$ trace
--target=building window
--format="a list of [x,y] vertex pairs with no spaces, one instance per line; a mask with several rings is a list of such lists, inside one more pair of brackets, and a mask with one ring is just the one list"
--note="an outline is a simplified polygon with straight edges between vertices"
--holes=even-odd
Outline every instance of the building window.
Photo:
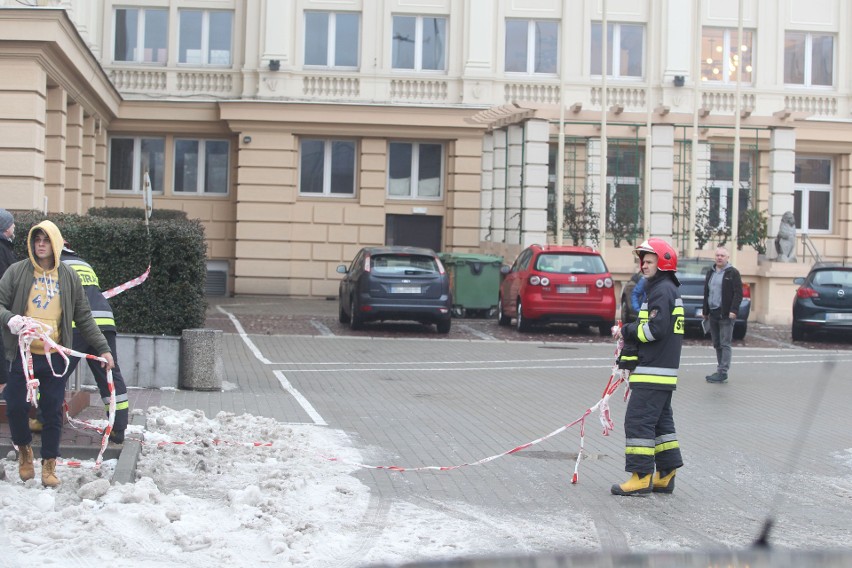
[[556,74],[558,67],[559,26],[557,22],[544,20],[521,20],[507,19],[506,24],[505,51],[505,71],[533,74]]
[[328,67],[357,68],[359,59],[359,27],[360,17],[359,13],[305,12],[305,65]]
[[[615,78],[643,78],[644,43],[644,26],[639,24],[607,23],[607,76]],[[591,29],[591,49],[590,53],[591,61],[590,74],[600,76],[602,73],[601,59],[602,53],[602,23],[593,21]]]
[[392,65],[393,69],[431,70],[442,71],[446,69],[446,37],[447,19],[442,17],[410,16],[393,16]]
[[641,228],[642,213],[642,182],[641,178],[642,166],[642,155],[639,149],[632,147],[614,145],[609,148],[607,160],[607,194],[607,228],[614,234],[631,237],[635,235]]
[[[723,147],[713,146],[711,150],[709,177],[707,183],[707,206],[708,222],[710,226],[720,229],[725,229],[731,226],[732,220],[733,203],[734,153],[730,147]],[[752,196],[752,151],[741,151],[738,202],[739,214],[751,208]]]
[[229,66],[232,61],[232,27],[233,13],[225,11],[180,10],[179,63],[195,65]]
[[166,64],[167,60],[168,30],[168,11],[164,9],[146,9],[122,8],[115,10],[114,61],[121,62]]
[[833,35],[802,32],[786,32],[785,37],[784,74],[784,84],[789,84],[807,86],[833,86],[833,55],[834,39]]
[[832,159],[825,157],[796,157],[795,164],[794,215],[797,229],[803,232],[831,232],[832,207]]
[[738,41],[737,29],[711,28],[704,28],[702,32],[702,56],[701,77],[702,81],[717,82],[727,84],[737,82],[737,69],[741,67],[741,82],[749,84],[753,83],[753,30],[743,30],[743,39]]
[[356,146],[354,141],[318,139],[303,139],[300,143],[300,193],[304,195],[317,195],[351,197],[355,195],[355,154]]
[[124,137],[111,137],[109,147],[109,190],[114,191],[121,191],[140,192],[143,186],[144,175],[147,172],[151,181],[153,193],[162,193],[164,185],[164,170],[165,138]]
[[175,139],[174,178],[174,193],[224,194],[228,193],[230,143],[224,140]]
[[389,147],[389,166],[388,197],[393,198],[438,199],[442,198],[443,162],[443,145],[434,143],[390,142]]

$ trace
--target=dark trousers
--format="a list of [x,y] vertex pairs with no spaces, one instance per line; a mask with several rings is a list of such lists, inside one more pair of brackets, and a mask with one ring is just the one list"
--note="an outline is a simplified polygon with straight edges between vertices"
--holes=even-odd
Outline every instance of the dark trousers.
[[[117,408],[113,427],[113,431],[123,431],[127,429],[129,409],[128,405],[127,388],[122,376],[118,362],[116,344],[116,331],[101,330],[108,343],[115,363],[113,370],[113,379]],[[90,359],[85,359],[95,379],[102,400],[107,410],[110,396],[108,386],[106,369],[101,366],[101,362]],[[89,345],[79,332],[75,330],[73,336],[72,348],[76,351],[99,356],[101,353],[96,353],[94,348]],[[66,380],[72,375],[81,359],[77,357],[71,357],[71,361],[65,376]]]
[[2,333],[0,333],[0,364],[0,384],[4,384],[8,382],[9,367],[10,365],[9,361],[6,360],[4,355],[5,350],[2,337]]
[[625,471],[645,474],[654,472],[655,468],[660,472],[678,468],[683,465],[679,444],[677,440],[671,402],[673,391],[635,388],[631,392],[625,416],[626,460]]
[[[46,355],[32,354],[34,376],[40,381],[38,405],[44,412],[43,428],[41,436],[41,458],[46,459],[58,457],[62,426],[62,408],[64,403],[66,378],[53,376]],[[9,372],[9,379],[3,393],[7,406],[7,415],[13,443],[18,446],[31,445],[32,435],[29,428],[29,412],[31,405],[26,399],[26,380],[23,369],[21,356],[18,352]],[[59,354],[52,352],[51,357],[54,371],[61,372],[64,368],[65,362]]]

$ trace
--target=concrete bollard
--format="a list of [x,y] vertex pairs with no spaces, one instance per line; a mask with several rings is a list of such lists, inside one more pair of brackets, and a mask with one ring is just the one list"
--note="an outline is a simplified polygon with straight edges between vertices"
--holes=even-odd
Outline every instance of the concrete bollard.
[[222,331],[209,329],[185,329],[181,337],[180,372],[179,384],[182,389],[206,391],[214,391],[221,390],[223,381],[224,369],[222,358]]

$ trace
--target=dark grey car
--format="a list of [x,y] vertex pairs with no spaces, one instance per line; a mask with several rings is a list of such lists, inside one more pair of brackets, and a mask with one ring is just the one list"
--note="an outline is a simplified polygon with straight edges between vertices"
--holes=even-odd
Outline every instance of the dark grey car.
[[795,278],[793,282],[799,285],[794,299],[793,310],[792,336],[793,340],[804,340],[807,333],[818,331],[852,332],[852,267],[827,264],[816,264],[805,278]]
[[339,265],[336,271],[344,275],[339,287],[339,321],[356,330],[369,321],[404,320],[413,320],[426,324],[436,323],[438,333],[446,334],[450,332],[452,300],[449,277],[436,253],[430,249],[412,247],[389,246],[385,247],[366,247],[360,250],[349,266]]

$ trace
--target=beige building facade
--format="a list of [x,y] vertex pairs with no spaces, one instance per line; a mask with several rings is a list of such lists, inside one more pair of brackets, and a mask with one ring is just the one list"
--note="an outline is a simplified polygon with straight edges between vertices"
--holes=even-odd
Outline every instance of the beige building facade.
[[[150,180],[155,208],[180,209],[205,223],[210,273],[221,275],[222,293],[335,296],[338,264],[347,263],[363,245],[416,244],[454,252],[495,252],[510,260],[532,242],[579,242],[599,247],[617,279],[625,282],[634,269],[630,246],[648,235],[671,239],[683,256],[710,255],[717,242],[755,234],[765,253],[746,243],[733,260],[753,289],[753,319],[769,323],[789,323],[794,277],[804,275],[815,260],[846,261],[852,239],[849,37],[852,30],[852,6],[841,0],[693,0],[610,0],[604,4],[595,0],[424,0],[415,4],[401,0],[139,0],[133,1],[33,0],[32,5],[0,0],[0,203],[5,208],[85,213],[91,206],[141,206],[146,180]],[[796,262],[775,262],[773,240],[787,211],[794,213],[798,235]],[[765,221],[768,239],[753,230]]]

